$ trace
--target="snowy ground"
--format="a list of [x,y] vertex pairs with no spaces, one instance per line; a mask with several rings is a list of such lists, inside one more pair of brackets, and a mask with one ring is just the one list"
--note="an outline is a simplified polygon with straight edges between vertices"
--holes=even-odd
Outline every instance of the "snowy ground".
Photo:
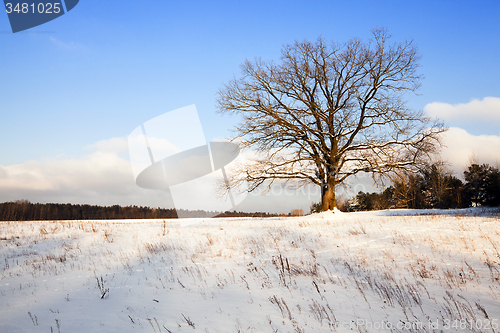
[[[192,332],[458,332],[500,332],[500,220],[497,213],[479,210],[445,211],[446,215],[413,215],[415,211],[400,210],[349,214],[327,212],[306,217],[259,219],[216,219],[42,222],[0,222],[0,332]],[[425,214],[436,211],[418,211]]]

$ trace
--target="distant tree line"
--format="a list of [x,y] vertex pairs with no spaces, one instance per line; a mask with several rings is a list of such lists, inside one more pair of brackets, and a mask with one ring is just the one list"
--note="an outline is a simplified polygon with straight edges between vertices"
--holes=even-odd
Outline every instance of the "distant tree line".
[[408,208],[417,209],[434,208],[438,209],[461,208],[476,206],[500,206],[500,170],[487,164],[480,165],[475,163],[471,164],[464,173],[465,182],[453,176],[442,163],[434,163],[416,173],[408,174],[400,174],[393,182],[391,186],[379,193],[359,192],[356,197],[344,203],[343,209],[349,211],[356,211],[375,210],[395,208]]
[[[118,205],[107,206],[50,203],[45,204],[41,203],[32,203],[26,200],[19,200],[15,202],[10,202],[0,203],[0,221],[27,221],[50,220],[101,220],[124,219],[172,219],[178,217],[175,209],[154,208],[138,206],[127,206],[123,207]],[[216,217],[263,217],[278,216],[275,214],[263,213],[227,212],[215,212]],[[201,210],[181,210],[183,216],[195,218],[206,218],[214,216],[214,212],[209,212]]]
[[[442,163],[434,163],[415,173],[408,173],[400,174],[393,180],[392,184],[382,192],[369,193],[360,191],[354,198],[338,203],[339,208],[344,211],[361,211],[400,208],[422,209],[429,208],[445,209],[452,208],[462,208],[474,206],[500,206],[500,170],[487,164],[472,163],[464,173],[464,182],[451,174]],[[32,203],[26,200],[19,200],[15,202],[0,203],[0,221],[66,220],[100,220],[123,219],[169,219],[178,218],[176,209],[153,208],[138,206],[102,206],[82,204]],[[195,218],[208,218],[213,216],[218,217],[271,217],[279,215],[262,212],[249,213],[245,212],[209,212],[201,210],[181,210],[183,216]],[[311,205],[311,212],[321,211],[321,203]],[[294,210],[289,216],[298,216],[303,215],[303,210]]]

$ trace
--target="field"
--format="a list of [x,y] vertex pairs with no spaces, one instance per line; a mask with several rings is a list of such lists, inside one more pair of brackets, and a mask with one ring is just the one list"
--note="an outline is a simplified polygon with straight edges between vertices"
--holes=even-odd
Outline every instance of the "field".
[[428,215],[437,212],[396,210],[362,213],[327,212],[304,217],[257,219],[246,218],[222,219],[144,220],[43,222],[0,222],[0,332],[192,332],[500,332],[500,221],[497,210],[476,210],[448,211],[441,215]]

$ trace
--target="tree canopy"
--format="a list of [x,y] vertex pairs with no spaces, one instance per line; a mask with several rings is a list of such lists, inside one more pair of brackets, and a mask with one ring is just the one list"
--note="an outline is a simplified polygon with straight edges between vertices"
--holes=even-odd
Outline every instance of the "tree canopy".
[[246,60],[242,67],[242,77],[233,79],[220,89],[217,102],[219,112],[241,115],[241,121],[236,129],[235,140],[240,140],[242,146],[256,151],[255,157],[231,173],[227,188],[237,187],[243,182],[248,182],[250,192],[260,186],[270,186],[275,182],[281,180],[299,185],[314,184],[322,187],[322,210],[334,209],[335,203],[335,188],[348,178],[362,172],[371,173],[376,181],[396,170],[409,170],[423,163],[439,146],[439,134],[445,130],[439,123],[433,122],[421,112],[407,108],[405,97],[419,88],[422,76],[418,72],[420,56],[414,42],[391,43],[389,33],[383,29],[373,30],[373,38],[366,42],[356,38],[343,43],[328,43],[320,37],[316,42],[305,41],[283,46],[280,63],[258,59],[253,61]]

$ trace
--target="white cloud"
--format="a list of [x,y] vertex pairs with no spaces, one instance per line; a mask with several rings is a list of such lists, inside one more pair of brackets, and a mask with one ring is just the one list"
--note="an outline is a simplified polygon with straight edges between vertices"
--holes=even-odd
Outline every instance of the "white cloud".
[[481,120],[491,122],[500,122],[500,98],[494,97],[486,97],[482,100],[475,99],[467,103],[456,104],[452,105],[447,103],[435,102],[428,104],[424,107],[424,111],[430,116],[439,118],[445,120]]
[[[81,158],[66,158],[62,159],[50,158],[38,161],[30,161],[20,164],[5,166],[0,166],[0,202],[25,199],[35,202],[82,203],[102,205],[143,205],[153,207],[174,207],[173,196],[166,191],[143,189],[136,185],[128,155],[127,138],[112,138],[84,147],[89,153]],[[239,210],[283,212],[288,213],[291,209],[302,208],[308,212],[311,201],[318,201],[319,188],[296,191],[286,190],[278,186],[266,196],[261,196],[256,193],[249,196],[235,209]],[[175,199],[187,198],[186,202],[197,206],[183,207],[183,202],[179,202],[180,208],[195,209],[222,210],[227,209],[211,202],[217,198],[209,186],[209,182],[200,179],[203,188],[193,189],[190,183],[183,184],[182,189],[175,189]],[[250,151],[246,151],[233,162],[244,160],[254,155]],[[165,148],[173,148],[172,144],[168,144]],[[231,168],[231,164],[226,166],[227,172]]]
[[128,146],[127,139],[123,137],[117,137],[109,139],[106,140],[102,140],[90,145],[86,146],[85,149],[90,150],[94,150],[107,152],[124,153],[128,153]]
[[463,172],[473,156],[476,158],[478,163],[487,163],[494,166],[498,166],[500,162],[500,136],[496,135],[472,135],[465,130],[460,128],[453,127],[444,133],[443,140],[444,147],[441,156],[442,160],[450,163],[450,166],[457,176],[462,176]]
[[52,191],[67,189],[77,189],[89,191],[120,192],[124,190],[122,182],[124,179],[131,180],[132,176],[130,168],[130,163],[117,155],[117,154],[104,151],[98,151],[79,159],[68,159],[64,160],[52,159],[45,159],[42,161],[28,161],[22,164],[13,165],[0,167],[3,175],[3,180],[0,186],[1,190],[20,189],[26,189]]
[[[82,203],[102,205],[140,205],[170,208],[174,207],[172,197],[167,188],[163,191],[144,189],[136,185],[131,164],[128,157],[128,143],[126,138],[113,138],[83,147],[91,152],[81,158],[67,158],[61,159],[49,158],[38,161],[31,160],[20,164],[0,166],[0,202],[24,199],[34,202]],[[218,207],[209,204],[210,195],[206,195],[206,201],[201,195],[195,196],[197,192],[204,194],[214,192],[211,188],[194,189],[188,186],[180,190],[176,189],[177,198],[187,198],[191,206],[178,208],[214,210]],[[165,149],[172,149],[173,145],[165,141]]]
[[34,202],[65,202],[109,205],[113,204],[132,205],[130,204],[170,207],[171,203],[167,193],[160,194],[148,192],[136,186],[129,160],[118,154],[126,152],[126,138],[113,138],[109,140],[100,141],[85,148],[95,150],[80,159],[71,158],[61,159],[49,158],[38,161],[28,161],[20,164],[5,166],[0,166],[0,202],[27,199]]

